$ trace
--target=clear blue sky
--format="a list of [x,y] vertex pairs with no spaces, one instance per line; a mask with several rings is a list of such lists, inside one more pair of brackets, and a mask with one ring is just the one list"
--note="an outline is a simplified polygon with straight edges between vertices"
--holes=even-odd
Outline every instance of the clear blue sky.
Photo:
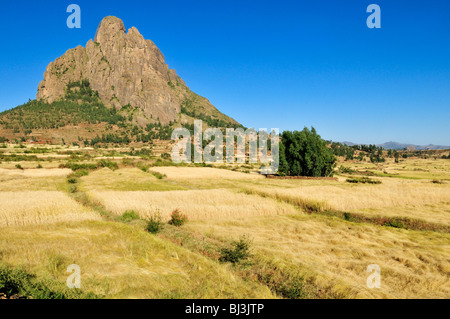
[[[1,47],[0,52],[0,112],[35,98],[38,85],[48,64],[71,48],[82,45],[94,37],[97,26],[104,16],[115,15],[123,20],[127,29],[134,26],[147,38],[153,40],[163,53],[169,66],[175,69],[193,91],[208,98],[221,111],[249,127],[288,130],[301,129],[305,126],[314,126],[322,137],[336,141],[352,141],[358,143],[381,143],[389,141],[423,144],[450,144],[450,0],[356,0],[334,1],[329,0],[299,1],[232,0],[222,1],[151,1],[86,1],[82,0],[12,1],[0,0]],[[80,4],[82,12],[82,29],[68,29],[66,7],[72,3]],[[368,29],[366,8],[373,2],[381,7],[382,29]]]

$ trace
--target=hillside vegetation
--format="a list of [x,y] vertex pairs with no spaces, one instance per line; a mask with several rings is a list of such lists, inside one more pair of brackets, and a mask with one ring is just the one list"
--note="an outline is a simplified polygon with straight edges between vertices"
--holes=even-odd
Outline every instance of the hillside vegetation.
[[31,141],[38,142],[78,144],[84,146],[106,145],[151,144],[156,140],[170,140],[173,129],[177,127],[186,127],[192,129],[194,118],[203,120],[205,129],[209,126],[222,128],[243,126],[217,111],[204,106],[203,98],[191,92],[190,98],[186,100],[178,121],[167,124],[163,124],[155,119],[147,118],[141,110],[130,105],[126,105],[118,109],[104,105],[97,91],[92,90],[89,81],[83,80],[78,82],[71,82],[66,86],[64,98],[48,103],[43,100],[34,100],[12,109],[0,113],[0,142],[13,141]]

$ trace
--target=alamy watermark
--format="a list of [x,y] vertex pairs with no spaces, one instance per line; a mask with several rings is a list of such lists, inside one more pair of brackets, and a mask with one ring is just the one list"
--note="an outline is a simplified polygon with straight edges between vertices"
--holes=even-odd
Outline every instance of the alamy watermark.
[[79,265],[73,264],[68,266],[67,271],[69,273],[73,273],[69,276],[68,277],[66,283],[68,288],[72,288],[70,289],[76,288],[80,289],[81,287],[81,269]]
[[[171,156],[174,163],[223,163],[246,163],[246,145],[248,145],[248,163],[261,163],[268,166],[261,167],[261,174],[276,174],[279,167],[279,129],[272,129],[270,135],[266,129],[260,129],[259,132],[252,128],[245,131],[241,128],[227,128],[225,136],[226,155],[224,160],[224,139],[223,132],[218,128],[208,128],[203,132],[201,120],[194,120],[194,137],[189,130],[185,128],[178,128],[173,131],[171,139],[178,142],[172,149]],[[203,140],[210,141],[203,149]],[[269,153],[269,146],[268,141],[270,141],[270,156]]]
[[375,4],[370,4],[367,8],[367,13],[371,13],[367,19],[366,21],[367,27],[371,29],[376,28],[381,28],[381,9],[379,5]]
[[66,23],[68,28],[72,29],[75,28],[81,28],[81,9],[79,5],[75,4],[70,4],[67,8],[67,13],[72,13],[67,19]]
[[367,272],[371,273],[368,277],[366,283],[368,288],[372,289],[375,288],[381,288],[381,270],[379,265],[375,264],[369,264],[367,268]]

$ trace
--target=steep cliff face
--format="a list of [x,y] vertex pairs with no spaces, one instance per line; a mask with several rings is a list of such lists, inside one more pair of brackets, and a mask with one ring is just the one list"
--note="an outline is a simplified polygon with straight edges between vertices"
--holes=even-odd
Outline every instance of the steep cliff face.
[[[98,28],[94,40],[89,40],[85,47],[79,46],[68,51],[62,56],[49,64],[44,75],[44,80],[40,83],[38,88],[37,99],[46,101],[50,103],[64,97],[67,84],[85,79],[89,81],[92,89],[97,91],[104,104],[119,109],[128,104],[141,109],[147,117],[165,123],[176,120],[186,96],[192,93],[174,70],[169,69],[161,52],[152,41],[145,39],[134,26],[126,32],[124,24],[119,18],[109,16],[103,19]],[[214,109],[212,105],[204,99],[203,103]],[[176,89],[172,83],[178,84]]]

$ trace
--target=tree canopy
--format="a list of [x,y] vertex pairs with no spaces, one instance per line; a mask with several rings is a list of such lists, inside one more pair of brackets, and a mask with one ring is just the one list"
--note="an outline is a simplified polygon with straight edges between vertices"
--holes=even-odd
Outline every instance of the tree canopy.
[[327,147],[327,142],[320,137],[314,128],[310,130],[306,127],[301,131],[284,131],[281,138],[280,145],[280,164],[278,174],[292,176],[307,176],[316,177],[331,176],[336,163],[336,158],[331,149]]

